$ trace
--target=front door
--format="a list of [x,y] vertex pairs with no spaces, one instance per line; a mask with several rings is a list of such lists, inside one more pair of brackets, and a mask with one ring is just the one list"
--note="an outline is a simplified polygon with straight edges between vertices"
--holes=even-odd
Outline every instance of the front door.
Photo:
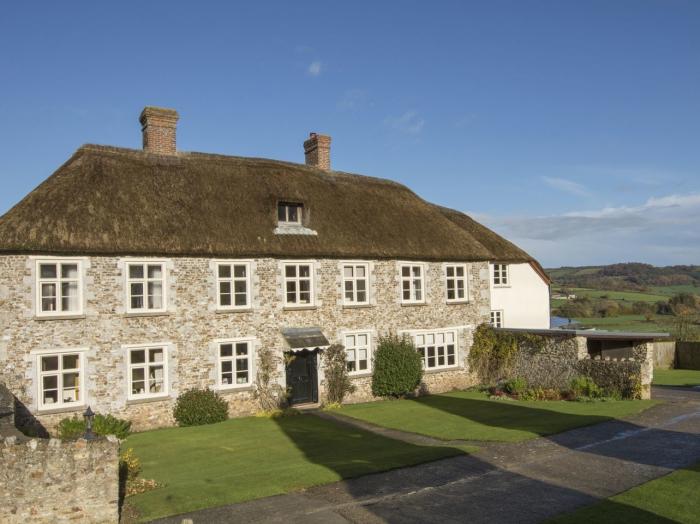
[[317,371],[316,367],[317,355],[317,351],[311,351],[305,350],[301,352],[291,354],[291,360],[287,365],[286,371],[287,379],[287,385],[291,388],[290,399],[290,404],[313,403],[318,402]]

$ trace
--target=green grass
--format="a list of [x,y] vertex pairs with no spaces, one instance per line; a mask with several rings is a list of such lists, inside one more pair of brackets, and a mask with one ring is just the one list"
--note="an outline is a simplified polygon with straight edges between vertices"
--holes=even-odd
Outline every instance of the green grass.
[[649,291],[663,295],[667,298],[674,295],[685,292],[697,295],[700,295],[700,288],[692,285],[675,285],[671,286],[659,286],[651,287]]
[[620,316],[601,318],[596,317],[586,318],[575,318],[582,326],[592,328],[614,331],[653,332],[668,332],[673,329],[673,317],[657,315],[653,316],[651,322],[647,322],[643,315],[620,315]]
[[490,400],[484,392],[467,391],[428,396],[415,400],[399,400],[350,405],[340,408],[339,413],[385,427],[426,435],[446,440],[460,439],[486,441],[518,441],[559,432],[577,427],[635,414],[653,405],[655,401],[607,401],[603,402],[523,401]]
[[307,414],[276,419],[250,417],[229,420],[218,424],[197,427],[164,429],[130,435],[122,448],[132,448],[142,464],[142,476],[164,483],[165,487],[128,498],[127,502],[138,510],[140,519],[144,520],[273,495],[348,478],[461,454],[463,450],[451,447],[426,447],[413,445],[343,426]]
[[700,385],[700,370],[693,370],[671,369],[667,370],[663,369],[654,369],[653,376],[653,385],[678,386],[693,386]]
[[556,518],[547,522],[553,524],[587,524],[593,522],[597,524],[632,522],[639,524],[671,522],[694,524],[700,523],[700,463],[693,466],[676,471],[668,475],[641,485],[628,491],[596,504]]
[[649,302],[654,303],[658,301],[665,301],[674,293],[666,294],[660,294],[629,291],[620,291],[602,290],[579,288],[573,288],[572,292],[578,296],[586,296],[592,298],[601,298],[605,296],[609,299],[632,303],[638,301]]

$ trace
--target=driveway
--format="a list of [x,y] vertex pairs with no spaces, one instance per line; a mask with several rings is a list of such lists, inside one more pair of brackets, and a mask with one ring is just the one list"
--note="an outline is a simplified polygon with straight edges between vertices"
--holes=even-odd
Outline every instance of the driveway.
[[653,395],[667,401],[627,420],[612,421],[569,431],[556,435],[513,444],[490,444],[474,455],[456,457],[416,466],[339,482],[294,493],[162,519],[156,522],[180,524],[187,517],[195,523],[266,522],[332,523],[361,522],[417,523],[428,522],[446,523],[516,521],[522,523],[533,523],[616,494],[685,466],[700,461],[700,390],[687,388],[654,388]]

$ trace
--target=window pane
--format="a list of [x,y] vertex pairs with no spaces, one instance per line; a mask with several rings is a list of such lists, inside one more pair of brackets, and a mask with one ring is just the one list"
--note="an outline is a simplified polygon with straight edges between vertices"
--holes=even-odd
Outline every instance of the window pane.
[[162,267],[159,263],[158,265],[148,265],[148,278],[151,279],[162,279]]
[[352,349],[346,351],[346,360],[354,362],[355,360],[355,351]]
[[422,300],[422,294],[420,289],[416,289],[415,292],[415,300],[420,301]]
[[412,268],[412,272],[413,276],[418,277],[421,275],[421,267],[419,266],[413,266]]
[[456,268],[456,273],[458,277],[462,277],[464,276],[465,268],[462,266],[460,266]]
[[44,390],[56,389],[58,386],[58,376],[56,375],[50,375],[52,376],[47,376],[43,377],[43,386]]
[[288,292],[287,295],[287,303],[295,303],[297,302],[296,298],[296,294],[293,292]]
[[79,369],[79,355],[75,354],[69,355],[62,355],[62,367],[64,370]]
[[62,282],[62,296],[61,300],[62,310],[67,312],[72,311],[78,311],[78,282]]
[[360,346],[366,346],[367,344],[367,335],[363,334],[361,334],[357,336],[357,344]]
[[42,371],[53,371],[58,370],[58,356],[46,356],[41,358],[42,367]]
[[353,301],[354,297],[353,288],[353,282],[351,281],[346,281],[345,284],[345,296],[346,300],[351,301]]
[[410,267],[406,266],[405,266],[403,267],[402,268],[402,276],[405,277],[410,277]]
[[454,268],[452,267],[447,267],[446,269],[446,273],[447,277],[453,277],[454,275]]
[[61,264],[61,274],[62,278],[73,279],[78,279],[78,264]]
[[220,356],[225,357],[229,357],[233,355],[233,345],[231,344],[224,344],[220,345]]
[[296,266],[292,265],[289,265],[285,266],[285,273],[286,277],[295,277],[296,275]]
[[310,281],[308,280],[300,280],[299,282],[299,286],[300,292],[309,292],[310,290]]
[[345,339],[345,343],[346,347],[354,347],[355,345],[355,336],[353,335],[347,335]]
[[149,361],[152,362],[162,362],[163,360],[163,350],[164,349],[160,348],[149,349]]
[[40,264],[40,278],[44,279],[45,278],[57,278],[57,271],[56,264]]
[[145,379],[145,372],[144,368],[141,367],[132,369],[132,381],[139,381],[143,382]]
[[247,297],[245,293],[236,293],[234,301],[236,306],[242,307],[247,305]]
[[142,350],[132,350],[130,354],[131,356],[131,363],[134,364],[140,364],[145,362],[145,350],[141,349]]
[[236,293],[246,293],[247,289],[247,285],[246,281],[236,281],[234,284],[234,289]]
[[218,266],[218,272],[219,278],[230,278],[231,276],[231,267],[232,266],[223,264]]
[[447,298],[448,300],[452,300],[455,299],[455,293],[453,289],[449,289],[448,287],[447,294]]
[[357,296],[357,301],[360,302],[365,302],[367,301],[366,292],[364,291],[358,291]]
[[310,299],[310,293],[308,292],[300,292],[299,297],[299,302],[305,304],[310,304],[311,300]]
[[352,278],[353,276],[353,267],[351,266],[344,266],[344,276],[347,278]]
[[308,265],[302,265],[300,266],[299,267],[299,276],[308,278],[310,275],[310,266]]
[[360,360],[359,363],[359,370],[366,370],[367,368],[367,360]]
[[366,273],[366,269],[365,266],[357,266],[356,269],[356,277],[360,278],[364,278]]
[[235,265],[234,268],[234,276],[237,278],[245,278],[246,276],[246,266],[244,265]]
[[63,376],[63,385],[62,398],[63,402],[75,402],[79,401],[79,373],[64,373]]
[[148,282],[148,305],[149,309],[160,309],[163,307],[162,294],[162,284],[159,280],[154,282]]
[[283,204],[278,204],[278,221],[282,222],[286,221],[286,206]]
[[243,371],[241,372],[237,372],[236,375],[237,384],[247,384],[248,382],[248,373],[247,371]]
[[246,359],[237,359],[236,362],[236,370],[239,371],[246,371],[248,368],[248,360]]
[[236,355],[239,356],[247,356],[248,352],[248,343],[237,343],[236,346]]
[[361,279],[356,281],[356,286],[358,291],[364,291],[366,287],[366,281]]
[[129,278],[134,279],[139,279],[144,277],[144,272],[143,265],[129,265]]
[[58,391],[56,390],[45,390],[44,392],[43,399],[43,403],[46,404],[54,404],[58,402]]
[[291,205],[287,207],[288,221],[291,222],[296,222],[299,220],[298,209],[299,211],[298,206]]

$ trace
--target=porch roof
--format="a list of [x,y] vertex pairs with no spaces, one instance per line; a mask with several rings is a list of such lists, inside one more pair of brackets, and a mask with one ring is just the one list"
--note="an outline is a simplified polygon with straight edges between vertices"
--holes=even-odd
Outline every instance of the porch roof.
[[300,351],[305,349],[309,350],[318,349],[326,349],[330,344],[319,327],[312,327],[310,328],[282,328],[282,335],[292,351]]

